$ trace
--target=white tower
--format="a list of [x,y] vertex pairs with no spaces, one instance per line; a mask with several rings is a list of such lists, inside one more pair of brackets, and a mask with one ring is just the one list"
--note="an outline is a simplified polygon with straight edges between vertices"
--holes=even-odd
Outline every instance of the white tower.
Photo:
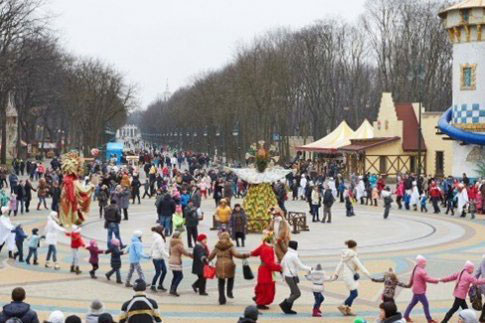
[[168,101],[170,99],[171,93],[169,89],[168,78],[166,82],[166,87],[164,92],[163,95],[163,101]]
[[[453,93],[452,117],[451,122],[453,126],[468,132],[485,132],[485,0],[467,0],[442,11],[439,15],[443,20],[444,26],[448,32],[450,41],[453,45],[452,89]],[[453,154],[453,176],[461,176],[464,172],[472,176],[476,167],[477,151],[483,151],[482,147],[473,145],[462,145],[460,141],[454,143]]]

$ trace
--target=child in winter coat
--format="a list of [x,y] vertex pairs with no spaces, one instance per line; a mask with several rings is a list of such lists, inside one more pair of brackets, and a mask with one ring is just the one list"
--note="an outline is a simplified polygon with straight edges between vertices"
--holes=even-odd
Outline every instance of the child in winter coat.
[[427,205],[427,197],[424,193],[421,195],[420,204],[420,211],[422,212],[426,212],[426,213],[428,212]]
[[92,266],[92,270],[90,271],[89,271],[91,278],[96,279],[97,279],[96,275],[95,274],[96,271],[99,267],[99,254],[103,253],[105,252],[99,249],[96,241],[95,240],[91,240],[88,247],[86,249],[89,251],[90,255],[89,262]]
[[85,243],[81,235],[81,228],[74,225],[73,225],[72,229],[73,231],[69,233],[66,233],[66,236],[70,236],[71,240],[72,262],[70,271],[77,274],[77,275],[81,274],[81,272],[79,268],[79,248],[85,247]]
[[321,305],[325,299],[323,294],[324,288],[324,281],[333,281],[333,278],[328,278],[325,272],[322,268],[321,264],[317,264],[315,268],[311,270],[310,274],[305,275],[306,279],[312,282],[312,289],[315,301],[313,308],[312,317],[320,317],[322,316],[320,308]]
[[[373,187],[372,192],[372,200],[374,201],[372,201],[376,207],[378,206],[379,192],[378,188],[377,187]],[[372,206],[372,203],[371,204]]]
[[384,283],[384,290],[382,296],[382,301],[385,302],[390,302],[388,301],[394,302],[395,291],[397,286],[404,288],[409,288],[410,286],[399,281],[395,273],[394,273],[392,268],[389,268],[388,272],[385,273],[382,279],[380,279],[372,278],[372,281],[378,283]]
[[355,216],[352,199],[352,195],[351,190],[347,189],[346,189],[344,193],[345,204],[346,208],[346,216],[348,217]]
[[111,254],[111,261],[110,259],[111,270],[107,273],[105,275],[108,280],[110,280],[111,275],[115,273],[116,275],[116,281],[119,285],[123,283],[121,279],[120,269],[122,264],[121,261],[121,257],[124,253],[124,251],[120,249],[120,241],[115,238],[111,240],[111,241],[109,249],[106,252],[106,254]]
[[8,215],[10,215],[12,211],[13,212],[15,217],[17,214],[17,197],[15,193],[11,193],[10,198],[9,204],[9,208]]
[[14,259],[18,258],[17,257],[18,255],[19,259],[19,262],[23,262],[23,246],[24,240],[28,237],[25,233],[21,225],[22,224],[20,224],[15,227],[14,231],[15,237],[15,243],[17,248],[17,252],[14,255]]
[[426,258],[420,255],[418,255],[416,259],[417,263],[413,270],[410,282],[407,286],[412,287],[413,297],[404,314],[404,318],[409,322],[411,320],[409,315],[414,307],[418,302],[422,303],[426,319],[427,319],[428,323],[437,323],[432,318],[429,311],[429,303],[426,296],[426,291],[427,283],[437,284],[439,280],[429,276],[425,269],[427,262]]
[[179,204],[178,206],[177,204],[175,213],[172,216],[172,222],[174,227],[174,231],[184,232],[184,228],[185,220],[183,216],[182,208]]
[[388,218],[391,206],[391,205],[393,201],[390,188],[388,187],[387,187],[381,192],[384,202],[384,219],[386,219]]
[[441,282],[445,282],[457,281],[454,290],[453,295],[455,298],[454,302],[451,308],[447,313],[442,321],[442,323],[448,322],[456,311],[458,311],[460,307],[463,309],[467,309],[466,297],[470,288],[472,284],[475,285],[481,285],[485,284],[485,278],[478,279],[473,276],[474,268],[474,264],[468,260],[464,265],[464,269],[460,272],[458,272],[450,276],[440,279]]
[[129,247],[128,254],[129,252],[130,268],[127,277],[125,287],[133,287],[130,282],[133,274],[135,270],[137,271],[139,278],[145,281],[144,274],[140,265],[140,262],[142,258],[148,259],[151,258],[143,253],[143,246],[141,241],[142,237],[142,231],[136,230],[133,234],[132,239],[132,243]]
[[32,234],[30,238],[29,239],[29,251],[28,255],[26,259],[26,264],[30,266],[30,259],[33,255],[34,259],[33,261],[33,265],[38,265],[38,255],[37,250],[39,246],[41,237],[39,236],[38,232],[38,228],[34,228],[33,230],[32,228]]

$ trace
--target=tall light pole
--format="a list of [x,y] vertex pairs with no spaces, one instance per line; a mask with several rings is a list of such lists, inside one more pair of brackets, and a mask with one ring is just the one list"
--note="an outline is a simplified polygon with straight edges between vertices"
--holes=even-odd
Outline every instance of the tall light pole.
[[419,103],[418,118],[418,160],[417,179],[419,180],[421,174],[422,166],[422,157],[421,159],[422,151],[422,111],[423,89],[423,82],[425,79],[426,75],[424,67],[422,64],[415,64],[413,70],[408,74],[408,80],[416,82],[418,89],[418,99]]

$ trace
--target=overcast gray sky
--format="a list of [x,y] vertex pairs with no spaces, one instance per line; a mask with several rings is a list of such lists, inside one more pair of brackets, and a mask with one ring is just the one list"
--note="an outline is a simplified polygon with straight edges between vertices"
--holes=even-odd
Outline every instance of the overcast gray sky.
[[216,69],[231,61],[238,46],[250,42],[254,37],[277,27],[289,27],[295,30],[327,16],[338,17],[351,21],[355,19],[362,13],[365,0],[112,0],[47,0],[47,8],[54,16],[53,27],[59,34],[62,43],[70,53],[97,57],[113,65],[125,75],[129,80],[137,85],[142,109],[164,91],[167,78],[172,92],[192,81],[194,76],[206,71]]

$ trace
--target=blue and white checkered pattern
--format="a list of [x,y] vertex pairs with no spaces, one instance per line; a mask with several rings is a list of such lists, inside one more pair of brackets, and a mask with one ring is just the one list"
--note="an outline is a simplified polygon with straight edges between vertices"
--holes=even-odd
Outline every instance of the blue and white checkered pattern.
[[458,124],[485,124],[485,106],[480,106],[480,104],[472,104],[470,105],[464,104],[460,105],[455,105],[453,108],[453,112],[452,117],[453,123]]

